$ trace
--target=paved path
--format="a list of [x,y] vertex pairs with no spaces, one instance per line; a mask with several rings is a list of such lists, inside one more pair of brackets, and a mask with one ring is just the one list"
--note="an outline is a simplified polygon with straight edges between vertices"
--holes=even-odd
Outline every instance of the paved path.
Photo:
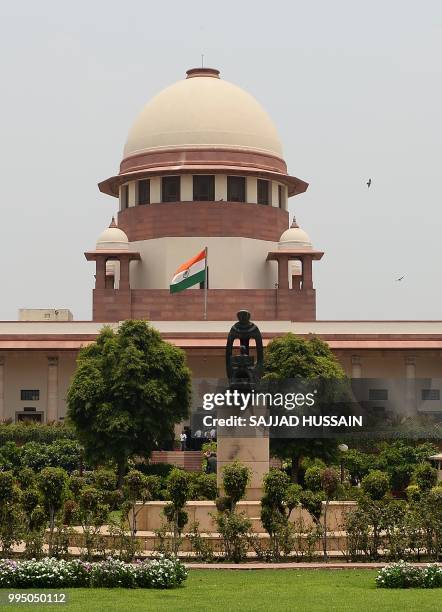
[[[303,570],[307,569],[322,570],[375,569],[381,569],[388,563],[376,562],[371,562],[339,563],[335,562],[323,563],[316,562],[282,563],[252,563],[231,564],[233,563],[185,563],[186,567],[190,569],[207,569],[252,570],[279,569],[277,570],[290,569]],[[412,566],[426,566],[426,563],[413,563]]]

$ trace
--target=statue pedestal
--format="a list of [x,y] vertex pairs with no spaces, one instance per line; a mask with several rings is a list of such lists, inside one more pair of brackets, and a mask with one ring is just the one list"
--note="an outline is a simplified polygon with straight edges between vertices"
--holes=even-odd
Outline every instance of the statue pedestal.
[[224,466],[230,464],[234,461],[238,461],[251,469],[251,480],[247,488],[245,500],[253,501],[260,500],[263,494],[262,483],[264,475],[269,471],[269,439],[267,436],[259,437],[223,437],[222,435],[218,437],[217,450],[217,484],[221,489],[222,483],[222,471]]

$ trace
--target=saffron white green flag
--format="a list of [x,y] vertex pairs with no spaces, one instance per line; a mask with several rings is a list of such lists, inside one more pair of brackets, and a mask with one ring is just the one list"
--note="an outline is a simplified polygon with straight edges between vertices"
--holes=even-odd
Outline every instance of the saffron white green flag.
[[205,281],[206,279],[206,249],[204,249],[194,257],[182,264],[176,271],[172,279],[170,286],[170,292],[173,293],[178,292]]

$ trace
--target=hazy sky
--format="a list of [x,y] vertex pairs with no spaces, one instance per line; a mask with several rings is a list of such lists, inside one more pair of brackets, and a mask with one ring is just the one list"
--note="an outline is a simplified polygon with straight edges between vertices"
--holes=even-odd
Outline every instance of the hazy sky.
[[[68,307],[77,319],[90,319],[94,269],[84,258],[117,208],[117,200],[99,193],[96,183],[117,171],[128,129],[145,103],[162,88],[184,77],[187,68],[199,65],[202,52],[207,65],[221,69],[221,76],[253,94],[272,116],[279,130],[290,173],[311,183],[307,193],[291,199],[290,208],[317,247],[326,252],[314,269],[319,319],[442,319],[441,171],[442,53],[442,4],[439,0],[305,1],[144,2],[140,1],[40,1],[0,2],[1,133],[1,220],[0,265],[2,269],[0,319],[16,319],[18,307]],[[370,190],[364,185],[369,176],[374,181]],[[405,273],[402,283],[394,280]]]

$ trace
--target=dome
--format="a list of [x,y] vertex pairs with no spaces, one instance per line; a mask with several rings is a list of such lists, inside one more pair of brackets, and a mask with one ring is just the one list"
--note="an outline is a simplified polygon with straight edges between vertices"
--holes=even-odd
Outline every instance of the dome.
[[279,249],[312,249],[312,244],[310,239],[307,233],[299,227],[294,217],[292,224],[290,228],[284,231],[280,238],[278,246]]
[[96,248],[98,250],[128,250],[129,246],[128,239],[127,235],[122,230],[118,228],[113,217],[111,224],[100,236],[97,241]]
[[276,156],[282,159],[282,147],[275,126],[267,113],[254,97],[235,85],[219,78],[219,71],[208,68],[200,68],[187,71],[187,78],[167,87],[147,103],[130,130],[124,150],[124,158],[142,153],[190,147],[244,149]]

